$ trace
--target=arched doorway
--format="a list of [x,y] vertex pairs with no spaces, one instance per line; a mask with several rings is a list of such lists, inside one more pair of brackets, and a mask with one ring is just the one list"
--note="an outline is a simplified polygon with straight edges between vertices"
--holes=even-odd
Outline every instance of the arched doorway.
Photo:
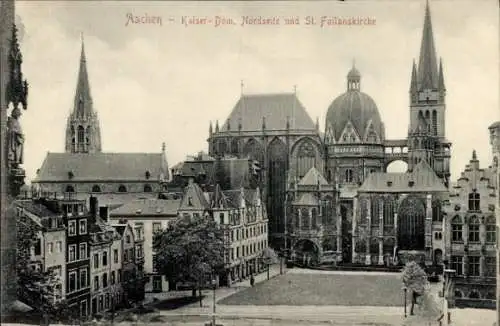
[[426,214],[425,206],[422,200],[416,197],[411,196],[406,198],[405,198],[401,204],[398,216],[398,249],[403,250],[425,250],[425,212]]
[[319,249],[317,245],[312,241],[308,239],[302,239],[297,241],[293,247],[294,260],[297,264],[305,266],[311,266],[319,264]]

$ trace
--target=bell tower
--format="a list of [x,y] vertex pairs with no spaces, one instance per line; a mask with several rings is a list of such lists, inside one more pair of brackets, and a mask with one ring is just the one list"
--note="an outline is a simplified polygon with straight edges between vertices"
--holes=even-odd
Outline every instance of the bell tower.
[[451,143],[446,140],[445,129],[445,120],[446,106],[445,101],[446,91],[442,61],[437,59],[432,27],[430,8],[427,1],[425,9],[423,32],[418,63],[413,62],[410,87],[410,123],[408,132],[409,156],[409,169],[421,159],[426,159],[447,187],[450,175],[450,151]]
[[66,152],[77,153],[90,153],[101,152],[101,143],[100,128],[97,113],[94,111],[89,82],[83,37],[82,35],[82,40],[80,62],[78,77],[73,109],[67,121],[65,149]]

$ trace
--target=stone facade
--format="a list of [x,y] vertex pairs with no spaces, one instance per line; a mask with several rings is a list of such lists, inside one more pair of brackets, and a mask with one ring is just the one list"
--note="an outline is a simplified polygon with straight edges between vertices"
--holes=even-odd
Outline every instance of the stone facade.
[[357,190],[371,172],[387,172],[387,166],[393,161],[406,161],[410,172],[423,160],[429,164],[443,184],[448,187],[450,172],[449,164],[451,144],[445,137],[446,92],[443,66],[437,59],[431,22],[430,9],[426,5],[422,40],[418,65],[413,62],[409,94],[410,105],[409,110],[410,121],[407,139],[391,140],[385,138],[385,127],[375,102],[369,95],[361,91],[361,74],[354,65],[347,75],[347,90],[334,99],[327,110],[324,133],[319,132],[318,122],[314,124],[295,94],[242,94],[224,125],[209,128],[209,154],[213,156],[232,155],[239,157],[250,157],[260,162],[263,168],[261,186],[270,216],[270,239],[275,248],[289,248],[289,244],[285,244],[285,215],[284,202],[289,180],[296,178],[300,180],[313,166],[340,191],[342,220],[352,219]]
[[496,246],[497,242],[495,213],[497,202],[497,168],[492,166],[485,169],[481,169],[474,150],[471,160],[450,192],[449,200],[444,208],[445,216],[444,222],[445,248],[445,257],[449,267],[455,271],[455,281],[454,300],[457,305],[491,307],[496,299]]

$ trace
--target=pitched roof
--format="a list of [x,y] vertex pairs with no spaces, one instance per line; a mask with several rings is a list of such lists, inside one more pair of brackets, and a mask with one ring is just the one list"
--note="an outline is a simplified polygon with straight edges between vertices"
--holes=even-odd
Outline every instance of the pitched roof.
[[[125,181],[134,181],[155,182],[162,176],[168,178],[168,169],[164,153],[54,153],[48,153],[37,176],[33,182],[43,182],[66,181],[71,182],[100,180],[105,182],[110,180]],[[150,179],[146,178],[146,171],[149,171]],[[69,179],[69,172],[73,173],[72,179]]]
[[388,173],[374,172],[369,175],[358,191],[361,192],[429,192],[446,192],[447,190],[442,181],[431,168],[426,161],[422,161],[416,165],[416,166],[412,172],[400,173]]
[[55,216],[60,215],[56,212],[54,212],[47,207],[48,206],[43,205],[43,203],[29,199],[27,200],[19,200],[15,201],[15,202],[17,206],[22,208],[34,215],[40,218],[47,217]]
[[199,185],[191,181],[185,189],[184,194],[179,207],[179,210],[204,210],[210,208],[210,206],[202,190]]
[[298,199],[293,202],[293,205],[304,206],[315,206],[319,205],[319,203],[318,199],[313,193],[309,192],[305,192],[300,194]]
[[115,209],[110,212],[110,216],[131,216],[129,215],[138,216],[177,216],[177,211],[180,205],[181,199],[144,199],[142,200],[137,200],[126,203],[122,206]]
[[283,93],[279,94],[246,94],[242,95],[233,109],[220,131],[228,131],[228,122],[231,130],[238,130],[238,125],[241,121],[241,131],[251,131],[262,130],[263,120],[265,120],[265,126],[266,130],[285,130],[287,123],[287,116],[290,120],[290,129],[311,130],[316,131],[315,124],[300,101],[298,99],[295,93]]
[[328,185],[327,181],[319,171],[314,167],[313,166],[299,182],[298,185]]

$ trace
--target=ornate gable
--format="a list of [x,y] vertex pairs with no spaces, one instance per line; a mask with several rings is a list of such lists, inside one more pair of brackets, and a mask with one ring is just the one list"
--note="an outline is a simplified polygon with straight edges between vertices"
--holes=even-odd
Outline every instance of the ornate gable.
[[338,139],[339,143],[359,143],[361,140],[361,138],[354,127],[351,121],[348,121],[343,131],[339,140]]
[[380,141],[380,137],[376,131],[373,125],[372,120],[369,120],[368,124],[365,130],[364,136],[363,138],[364,142],[373,143],[379,143]]

